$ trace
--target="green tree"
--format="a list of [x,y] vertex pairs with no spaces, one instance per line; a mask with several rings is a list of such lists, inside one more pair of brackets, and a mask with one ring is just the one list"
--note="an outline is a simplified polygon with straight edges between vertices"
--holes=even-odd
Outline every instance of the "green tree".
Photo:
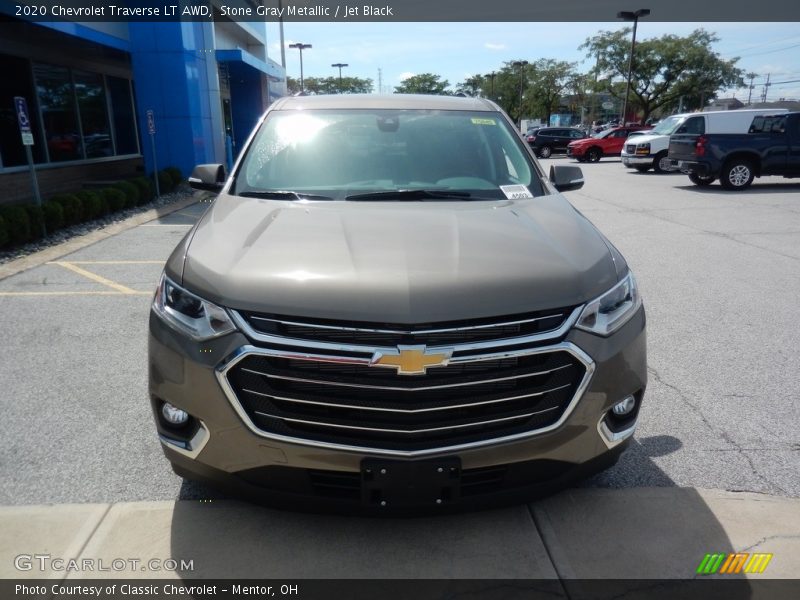
[[[738,85],[743,72],[735,66],[738,58],[724,60],[710,48],[718,40],[717,36],[702,29],[697,29],[687,36],[666,35],[637,42],[635,51],[628,104],[641,113],[640,118],[645,121],[656,109],[676,106],[682,95],[684,108],[700,108],[705,101],[714,97],[718,89]],[[624,28],[618,31],[603,31],[587,40],[580,48],[596,59],[595,73],[603,88],[617,98],[623,98],[629,62],[631,28]]]
[[[342,77],[341,86],[338,76],[323,77],[325,78],[313,77],[304,78],[304,86],[306,94],[332,94],[345,93],[349,94],[356,93],[371,93],[373,88],[373,80],[369,78],[347,77]],[[292,77],[287,77],[287,90],[289,94],[294,94],[300,91],[300,84],[299,80]]]
[[559,105],[561,99],[575,74],[575,63],[550,59],[539,59],[532,66],[532,80],[529,86],[529,106],[548,123],[551,115]]
[[447,80],[442,80],[441,76],[431,73],[425,73],[409,77],[403,81],[400,85],[395,87],[395,93],[402,94],[421,94],[450,95],[448,88],[450,84]]
[[474,75],[457,84],[456,89],[456,93],[462,93],[465,95],[474,97],[481,96],[488,96],[488,90],[484,90],[485,84],[483,75]]

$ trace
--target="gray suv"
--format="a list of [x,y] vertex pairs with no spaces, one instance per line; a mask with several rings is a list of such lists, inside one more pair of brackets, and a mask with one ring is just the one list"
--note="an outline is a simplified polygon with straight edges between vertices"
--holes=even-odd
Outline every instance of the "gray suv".
[[400,95],[285,97],[272,105],[257,126],[229,177],[221,165],[198,165],[189,181],[195,188],[218,192],[218,197],[170,256],[153,301],[149,330],[149,390],[159,438],[175,473],[284,506],[382,512],[487,505],[520,500],[557,489],[575,478],[612,465],[633,434],[646,385],[645,314],[634,278],[620,252],[559,193],[584,185],[578,166],[553,167],[547,177],[508,117],[486,99]]

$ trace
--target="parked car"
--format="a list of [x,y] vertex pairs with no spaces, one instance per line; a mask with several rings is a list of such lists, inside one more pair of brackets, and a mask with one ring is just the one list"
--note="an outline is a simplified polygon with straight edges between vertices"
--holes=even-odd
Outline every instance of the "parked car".
[[598,162],[602,157],[619,155],[625,142],[631,132],[650,128],[636,126],[611,128],[586,138],[570,142],[567,147],[567,155],[576,159],[580,162]]
[[709,185],[718,178],[723,188],[730,190],[743,190],[750,186],[754,178],[769,175],[781,175],[787,178],[800,177],[800,112],[755,116],[746,134],[682,133],[673,134],[670,139],[669,158],[674,161],[682,172],[687,173],[694,184],[702,186]]
[[179,475],[207,481],[291,507],[304,503],[368,512],[508,502],[563,486],[566,481],[613,464],[633,434],[646,385],[645,314],[634,277],[618,250],[559,193],[584,185],[578,166],[552,166],[548,178],[505,113],[487,99],[397,94],[283,97],[269,106],[228,177],[222,165],[199,165],[189,179],[191,186],[219,194],[168,259],[153,301],[149,327],[149,389],[155,424],[166,456]]
[[538,157],[548,158],[555,152],[566,152],[568,144],[572,141],[585,138],[586,134],[579,130],[567,127],[549,127],[539,129],[536,134],[527,137],[527,141]]
[[[652,168],[657,174],[677,170],[668,156],[670,135],[682,128],[687,132],[700,130],[717,133],[745,133],[755,116],[774,113],[776,109],[746,109],[729,111],[713,111],[702,113],[689,113],[674,115],[666,118],[648,133],[631,142],[624,145],[621,154],[623,165],[641,172],[646,172]],[[777,112],[786,112],[786,109],[781,109]]]

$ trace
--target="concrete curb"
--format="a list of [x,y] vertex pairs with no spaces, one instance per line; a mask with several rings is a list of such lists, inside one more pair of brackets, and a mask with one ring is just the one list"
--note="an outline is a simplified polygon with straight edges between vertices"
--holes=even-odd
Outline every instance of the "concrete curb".
[[69,239],[62,243],[11,261],[0,266],[0,281],[11,276],[52,261],[125,231],[183,209],[204,200],[206,195],[195,193],[185,199],[137,214],[117,223],[112,224],[86,234]]
[[[406,519],[383,519],[314,515],[278,511],[231,500],[0,507],[0,578],[94,579],[99,578],[409,578],[654,579],[692,579],[705,553],[768,553],[773,555],[764,574],[746,574],[747,578],[796,578],[800,545],[800,499],[765,495],[674,487],[670,488],[571,489],[530,505],[457,515]],[[30,571],[14,567],[19,557],[39,554],[54,559],[90,561],[92,570],[50,565],[42,570],[34,560]],[[177,569],[145,568],[151,559],[179,561]],[[120,569],[112,566],[118,559],[140,561]],[[191,568],[180,568],[180,560],[193,562]]]

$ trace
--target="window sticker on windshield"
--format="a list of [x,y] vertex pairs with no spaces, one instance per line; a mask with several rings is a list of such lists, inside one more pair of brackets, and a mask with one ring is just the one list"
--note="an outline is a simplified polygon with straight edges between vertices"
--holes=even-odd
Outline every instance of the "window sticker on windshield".
[[494,119],[488,118],[474,118],[475,117],[471,118],[471,123],[478,125],[496,125],[496,121]]
[[523,185],[506,185],[504,186],[500,186],[501,190],[508,199],[514,199],[533,198],[533,196],[527,187]]

